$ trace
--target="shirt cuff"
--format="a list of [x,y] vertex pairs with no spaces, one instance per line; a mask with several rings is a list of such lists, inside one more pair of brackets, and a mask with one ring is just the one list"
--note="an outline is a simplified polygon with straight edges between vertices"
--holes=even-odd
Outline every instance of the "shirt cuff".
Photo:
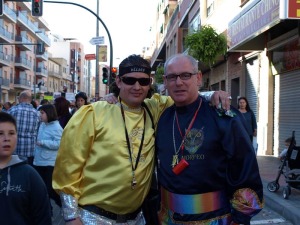
[[66,221],[70,221],[78,217],[79,217],[78,204],[78,202],[76,198],[70,195],[66,194],[62,192],[61,191],[60,196],[62,203],[62,210],[65,222]]
[[215,91],[207,91],[203,92],[200,92],[198,93],[208,101],[210,102],[211,100],[211,98]]

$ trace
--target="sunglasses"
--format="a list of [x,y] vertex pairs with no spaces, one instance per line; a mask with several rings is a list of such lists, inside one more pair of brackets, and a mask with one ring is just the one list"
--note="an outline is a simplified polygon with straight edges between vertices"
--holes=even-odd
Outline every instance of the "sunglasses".
[[133,85],[137,82],[140,84],[138,85],[144,86],[148,86],[151,82],[151,78],[142,78],[126,77],[122,77],[119,79],[123,80],[121,81],[127,85]]

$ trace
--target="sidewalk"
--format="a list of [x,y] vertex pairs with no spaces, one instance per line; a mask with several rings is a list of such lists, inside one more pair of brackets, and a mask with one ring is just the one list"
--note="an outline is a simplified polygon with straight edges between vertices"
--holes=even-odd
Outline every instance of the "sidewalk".
[[292,188],[291,193],[287,199],[283,199],[283,188],[287,185],[284,177],[282,174],[279,180],[280,187],[277,192],[270,192],[267,188],[267,184],[272,181],[276,180],[279,169],[281,163],[279,159],[273,156],[257,156],[258,163],[261,177],[264,187],[265,205],[279,214],[294,224],[299,224],[300,218],[300,190]]

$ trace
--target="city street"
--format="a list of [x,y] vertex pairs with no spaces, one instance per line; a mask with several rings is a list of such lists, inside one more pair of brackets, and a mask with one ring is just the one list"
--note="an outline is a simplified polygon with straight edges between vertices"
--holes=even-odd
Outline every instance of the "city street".
[[272,210],[268,207],[265,207],[262,211],[251,220],[251,225],[267,225],[271,224],[286,225],[292,225],[294,224],[288,221],[280,215]]

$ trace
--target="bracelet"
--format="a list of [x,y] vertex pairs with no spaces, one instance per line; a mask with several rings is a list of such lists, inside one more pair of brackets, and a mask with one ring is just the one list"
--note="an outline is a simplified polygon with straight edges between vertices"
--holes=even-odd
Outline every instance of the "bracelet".
[[78,218],[70,218],[72,219],[63,220],[66,222],[70,222],[76,220]]

